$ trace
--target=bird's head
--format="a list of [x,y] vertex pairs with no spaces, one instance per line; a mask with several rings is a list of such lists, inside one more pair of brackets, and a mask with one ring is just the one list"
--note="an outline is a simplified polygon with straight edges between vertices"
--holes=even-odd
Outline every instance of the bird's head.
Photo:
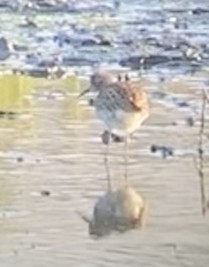
[[113,82],[114,82],[115,77],[111,73],[105,72],[103,72],[99,71],[101,72],[96,72],[91,75],[90,78],[90,84],[88,88],[83,91],[80,95],[80,97],[90,92],[98,92],[100,91],[107,86]]

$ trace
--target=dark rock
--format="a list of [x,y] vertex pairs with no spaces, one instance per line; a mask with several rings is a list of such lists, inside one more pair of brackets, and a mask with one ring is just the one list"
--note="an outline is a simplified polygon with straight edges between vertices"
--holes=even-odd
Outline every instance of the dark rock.
[[0,4],[0,8],[11,8],[12,7],[10,3],[8,3],[8,0],[3,0],[5,1],[1,1]]
[[39,43],[41,43],[45,41],[45,38],[41,36],[37,36],[39,37],[36,37],[36,41]]
[[146,44],[149,45],[160,47],[162,47],[162,45],[157,38],[153,37],[146,37],[145,40]]
[[121,4],[119,0],[115,0],[114,3],[114,8],[116,9],[120,8],[120,4]]
[[6,60],[10,55],[10,51],[7,39],[3,37],[0,37],[0,60]]
[[98,45],[103,46],[111,46],[112,45],[110,41],[109,40],[101,39],[98,43]]
[[68,11],[68,6],[64,3],[57,2],[59,1],[53,3],[52,1],[43,0],[41,1],[37,1],[36,4],[36,9],[43,12],[64,12]]
[[6,114],[6,112],[4,111],[0,111],[0,117],[4,117]]
[[162,156],[163,158],[167,158],[169,156],[173,156],[174,152],[173,154],[173,148],[169,147],[168,147],[162,146],[164,147],[161,147]]
[[11,111],[4,111],[0,110],[0,118],[14,119],[17,114],[15,112]]
[[153,154],[154,153],[159,149],[159,147],[153,144],[152,146],[151,144],[150,150]]
[[32,20],[30,18],[26,17],[24,22],[19,25],[19,27],[31,29],[37,29],[38,27],[36,23]]
[[62,68],[58,66],[55,66],[55,67],[51,69],[49,73],[51,78],[55,79],[59,78],[58,79],[63,77],[65,75],[66,71]]
[[38,67],[45,68],[51,68],[56,66],[57,62],[57,60],[52,58],[52,59],[41,60],[38,64]]
[[187,13],[188,11],[188,9],[184,8],[173,8],[169,9],[171,8],[166,8],[166,11],[171,13],[175,13],[173,14],[178,13],[176,14],[180,13],[179,14],[183,13]]
[[[59,42],[66,43],[71,43],[75,46],[107,46],[111,46],[111,42],[103,37],[103,36],[98,35],[98,36],[86,38],[82,40],[76,39],[72,39],[63,38],[59,38]],[[56,40],[56,38],[53,39]],[[80,34],[82,34],[81,32]]]
[[18,52],[24,52],[28,50],[28,47],[23,45],[13,44],[13,49]]
[[192,127],[193,125],[194,127],[195,122],[193,117],[189,116],[191,117],[187,117],[186,120],[187,125]]
[[202,148],[198,148],[198,151],[199,155],[203,155],[204,151]]
[[201,8],[197,8],[192,10],[191,9],[191,13],[194,15],[200,15],[205,13],[209,13],[209,9]]
[[15,68],[13,70],[12,68],[12,73],[15,75],[24,75],[25,73],[25,71],[21,69]]
[[89,104],[90,106],[94,106],[94,99],[90,98],[92,99],[89,99]]
[[133,45],[134,43],[134,41],[130,39],[124,39],[126,40],[122,40],[122,43],[125,45],[130,46],[128,45]]
[[68,45],[71,44],[72,40],[71,41],[71,37],[66,34],[62,33],[60,33],[58,34],[53,37],[53,41],[59,43],[57,44],[61,47],[66,44]]
[[41,68],[43,69],[39,68],[32,68],[34,69],[25,70],[25,74],[31,76],[31,77],[40,78],[47,78],[49,76],[49,72],[47,68]]
[[189,103],[183,100],[181,102],[180,100],[177,104],[178,106],[182,108],[187,107],[189,107]]
[[63,57],[62,62],[64,66],[87,66],[91,65],[90,66],[95,64],[98,63],[98,60],[93,58],[76,57],[75,57]]
[[46,190],[43,190],[40,192],[42,196],[50,196],[51,195],[50,191]]
[[161,55],[151,55],[146,57],[140,56],[132,56],[125,59],[122,59],[120,62],[121,65],[125,67],[129,67],[132,69],[139,69],[142,67],[146,69],[151,68],[152,66],[166,63],[171,62],[175,62],[183,59],[182,58],[182,57],[175,56],[177,57],[171,56],[172,57]]
[[82,46],[91,46],[98,45],[98,41],[94,39],[85,39],[87,40],[83,40],[81,43]]
[[20,157],[17,157],[16,161],[17,159],[17,162],[21,163],[25,160],[24,159],[22,156],[18,156]]

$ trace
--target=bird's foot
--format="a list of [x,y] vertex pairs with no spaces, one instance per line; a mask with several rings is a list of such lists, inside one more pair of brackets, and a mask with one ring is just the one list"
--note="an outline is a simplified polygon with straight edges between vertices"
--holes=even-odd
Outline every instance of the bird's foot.
[[105,144],[106,145],[110,143],[110,132],[106,130],[102,133],[101,137],[103,144]]
[[124,142],[124,138],[115,134],[112,133],[111,135],[113,142],[119,143]]
[[[110,131],[105,130],[102,134],[101,137],[103,144],[107,145],[108,144],[109,144],[112,139],[113,142],[118,143],[124,142],[124,137],[119,136],[113,133],[108,132]],[[111,140],[109,139],[111,138]]]

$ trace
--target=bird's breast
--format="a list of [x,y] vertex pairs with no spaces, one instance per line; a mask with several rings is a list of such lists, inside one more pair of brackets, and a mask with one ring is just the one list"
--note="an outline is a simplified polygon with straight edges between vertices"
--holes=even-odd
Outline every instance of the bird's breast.
[[132,133],[138,129],[146,117],[142,113],[138,112],[125,112],[124,110],[118,109],[114,110],[104,109],[97,109],[97,114],[100,120],[102,120],[110,132],[117,134],[121,136],[128,135]]

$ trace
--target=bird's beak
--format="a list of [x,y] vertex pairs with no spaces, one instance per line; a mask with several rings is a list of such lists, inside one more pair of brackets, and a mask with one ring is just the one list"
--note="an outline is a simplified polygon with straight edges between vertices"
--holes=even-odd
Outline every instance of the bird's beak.
[[85,95],[91,91],[91,88],[90,87],[84,90],[84,91],[79,94],[78,98],[79,98]]

